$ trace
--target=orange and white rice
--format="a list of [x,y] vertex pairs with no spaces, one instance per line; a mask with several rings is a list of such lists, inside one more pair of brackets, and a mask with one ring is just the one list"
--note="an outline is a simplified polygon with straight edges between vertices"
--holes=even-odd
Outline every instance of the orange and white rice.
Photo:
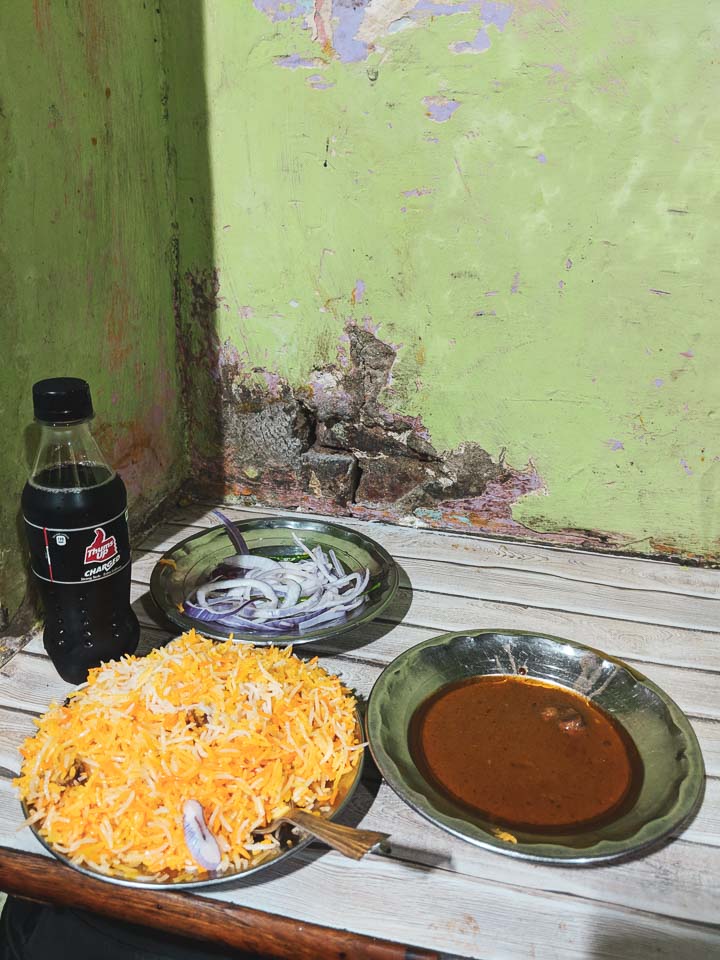
[[22,746],[23,765],[15,783],[30,812],[29,819],[52,846],[77,864],[130,879],[150,875],[157,879],[204,873],[188,852],[183,829],[183,806],[187,800],[198,800],[223,856],[219,871],[244,869],[259,862],[277,849],[277,837],[252,835],[293,806],[324,812],[334,803],[342,777],[357,765],[362,749],[356,734],[356,702],[338,678],[327,673],[313,660],[304,663],[287,649],[214,642],[191,631],[145,657],[127,657],[91,670],[87,684],[73,693],[67,705],[54,704],[36,723],[39,731]]

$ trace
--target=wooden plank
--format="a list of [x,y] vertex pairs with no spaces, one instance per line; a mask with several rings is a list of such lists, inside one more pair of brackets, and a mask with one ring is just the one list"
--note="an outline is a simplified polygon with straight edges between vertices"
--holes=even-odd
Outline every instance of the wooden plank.
[[[553,574],[567,579],[621,586],[627,588],[654,589],[713,598],[717,596],[720,574],[718,570],[649,559],[635,558],[512,541],[380,523],[341,517],[336,520],[340,525],[362,531],[380,543],[394,556],[448,560],[480,566],[491,566]],[[184,528],[205,528],[217,525],[208,505],[197,503],[176,511],[167,523],[156,528],[140,545],[144,549],[164,550],[196,530]],[[227,516],[237,520],[250,520],[265,516],[285,516],[336,521],[333,519],[300,512],[261,507],[235,507],[226,505],[221,508]]]
[[123,921],[144,925],[173,934],[181,933],[192,938],[262,955],[293,960],[344,960],[348,955],[369,960],[406,960],[409,954],[420,960],[440,960],[438,951],[415,948],[325,926],[298,922],[285,917],[229,903],[215,902],[181,893],[138,890],[114,887],[111,895],[106,884],[82,875],[56,861],[32,854],[22,854],[0,847],[0,864],[7,878],[5,885],[7,892],[75,908],[82,908]]
[[[554,610],[696,630],[720,632],[720,600],[700,597],[684,597],[678,594],[585,583],[532,572],[488,568],[408,558],[401,562],[401,584],[406,587],[455,598],[472,598],[503,603],[519,603],[537,608]],[[133,579],[149,583],[153,568],[162,555],[158,551],[136,551],[133,560]]]
[[[645,960],[650,955],[671,960],[705,960],[720,948],[720,929],[676,920],[654,911],[640,911],[535,886],[533,881],[519,885],[500,879],[490,881],[445,869],[408,864],[392,858],[371,857],[354,864],[332,852],[323,853],[313,847],[301,852],[283,866],[269,869],[262,884],[253,879],[208,892],[185,906],[187,915],[202,912],[207,899],[285,915],[303,923],[327,923],[330,917],[337,927],[461,956],[543,960],[617,957],[626,960]],[[0,782],[0,831],[7,819],[5,790]],[[107,886],[101,895],[106,902],[116,896],[118,888]],[[22,844],[35,843],[27,829]],[[76,880],[62,884],[74,893]],[[567,871],[569,875],[590,874],[594,871]],[[178,931],[184,930],[182,917],[177,917]],[[44,859],[45,870],[54,861]],[[501,866],[508,862],[497,856]]]
[[17,775],[20,769],[21,757],[19,753],[19,748],[27,737],[32,735],[37,729],[33,721],[33,715],[4,707],[0,705],[0,730],[2,734],[0,738],[0,769]]

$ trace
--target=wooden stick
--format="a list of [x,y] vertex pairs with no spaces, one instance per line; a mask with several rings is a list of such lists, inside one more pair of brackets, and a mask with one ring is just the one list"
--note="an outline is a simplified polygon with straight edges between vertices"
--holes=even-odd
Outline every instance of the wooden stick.
[[0,845],[0,886],[5,892],[24,898],[90,911],[125,921],[274,958],[285,960],[415,960],[440,960],[437,952],[314,924],[185,893],[128,888],[92,879],[50,858],[13,850]]

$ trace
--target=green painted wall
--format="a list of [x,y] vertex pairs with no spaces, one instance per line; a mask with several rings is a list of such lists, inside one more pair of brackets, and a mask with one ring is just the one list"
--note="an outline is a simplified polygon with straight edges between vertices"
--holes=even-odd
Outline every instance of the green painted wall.
[[123,475],[129,490],[132,518],[138,522],[181,478],[183,463],[173,311],[174,245],[174,161],[169,150],[160,22],[155,4],[93,0],[38,0],[5,4],[0,42],[0,149],[2,172],[0,187],[0,351],[3,361],[0,418],[4,430],[0,473],[0,603],[12,613],[23,595],[24,539],[18,523],[19,497],[28,470],[27,429],[32,419],[31,385],[38,378],[55,375],[78,375],[90,381],[97,414],[96,433],[109,459]]
[[302,386],[316,367],[335,360],[344,324],[354,318],[400,349],[385,402],[392,409],[421,418],[438,450],[473,441],[519,470],[533,464],[543,487],[512,506],[518,533],[596,530],[627,549],[717,558],[720,553],[717,277],[720,170],[717,164],[718,19],[712,3],[635,0],[494,3],[485,1],[375,0],[370,5],[346,0],[254,0],[206,0],[205,36],[215,260],[221,285],[216,330],[226,355]]

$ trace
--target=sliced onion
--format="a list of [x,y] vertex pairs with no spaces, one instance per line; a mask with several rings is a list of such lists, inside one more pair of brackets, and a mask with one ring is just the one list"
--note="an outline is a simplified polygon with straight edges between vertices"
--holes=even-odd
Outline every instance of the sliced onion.
[[339,562],[333,549],[329,549],[329,556],[336,573],[338,577],[343,577],[345,572]]
[[[333,624],[345,618],[349,612],[364,603],[370,576],[369,569],[347,573],[332,549],[327,555],[319,545],[311,549],[293,532],[293,539],[304,555],[300,559],[275,561],[263,556],[244,553],[225,559],[215,571],[208,582],[200,586],[185,604],[185,613],[201,622],[212,622],[228,628],[276,634],[291,630],[305,631],[324,624]],[[246,575],[233,575],[237,571],[247,571]],[[230,522],[226,517],[223,521],[230,528]]]
[[195,800],[187,800],[183,808],[183,827],[186,844],[190,853],[195,861],[206,870],[212,871],[219,868],[222,858],[221,851],[215,838],[209,830],[205,821],[203,809],[200,803]]
[[248,578],[238,578],[224,581],[216,581],[205,584],[196,590],[198,606],[204,606],[206,601],[207,594],[216,592],[221,589],[227,591],[235,588],[253,588],[264,596],[273,604],[277,605],[279,601],[276,592],[267,584],[259,580]]
[[273,610],[262,610],[261,614],[263,618],[272,618],[274,617],[283,618],[308,611],[319,607],[323,592],[322,590],[318,590],[314,595],[299,603],[292,607],[280,608]]
[[241,605],[234,605],[233,609],[221,611],[214,608],[202,607],[187,601],[183,605],[184,613],[193,619],[196,619],[202,622],[218,622],[229,616],[236,614],[241,609]]
[[244,554],[229,557],[223,561],[225,565],[246,569],[271,570],[281,570],[280,564],[276,561],[270,558],[259,555]]
[[247,545],[244,539],[237,529],[234,523],[219,510],[213,510],[212,513],[225,525],[227,534],[234,546],[238,554],[248,554],[249,552]]
[[291,581],[285,586],[285,598],[281,604],[280,609],[285,611],[297,604],[300,599],[302,591],[301,584]]

